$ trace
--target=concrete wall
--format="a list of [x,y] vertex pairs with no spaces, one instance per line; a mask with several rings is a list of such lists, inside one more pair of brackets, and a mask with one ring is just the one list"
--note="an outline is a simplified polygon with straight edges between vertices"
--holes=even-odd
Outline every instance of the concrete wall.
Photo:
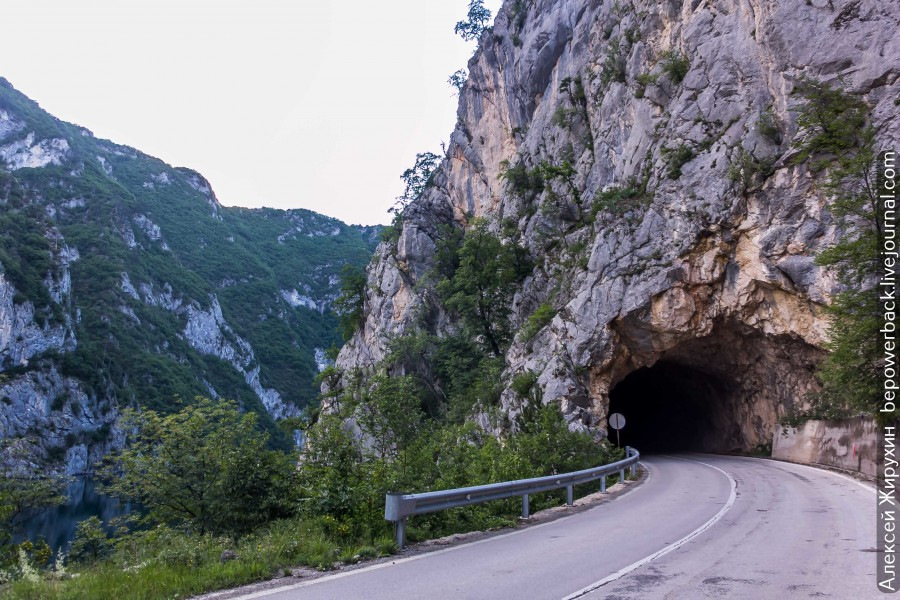
[[875,478],[877,453],[877,428],[873,419],[866,417],[856,417],[851,419],[832,421],[809,421],[797,428],[777,426],[774,435],[772,457],[799,463],[825,465],[857,472]]

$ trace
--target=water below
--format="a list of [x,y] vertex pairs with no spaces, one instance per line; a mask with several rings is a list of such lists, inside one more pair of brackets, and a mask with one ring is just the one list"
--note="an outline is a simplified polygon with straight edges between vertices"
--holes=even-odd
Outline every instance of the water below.
[[22,534],[16,537],[18,542],[24,539],[37,540],[43,537],[55,552],[60,548],[65,549],[74,537],[77,524],[81,521],[96,515],[111,532],[110,521],[131,511],[130,506],[99,492],[93,479],[85,477],[73,480],[66,489],[67,501],[61,505],[42,510],[25,521]]

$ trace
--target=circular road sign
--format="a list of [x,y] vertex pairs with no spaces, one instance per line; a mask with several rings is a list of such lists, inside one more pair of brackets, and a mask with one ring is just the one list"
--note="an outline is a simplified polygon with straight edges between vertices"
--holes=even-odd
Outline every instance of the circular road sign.
[[623,415],[619,413],[614,413],[609,416],[608,422],[611,427],[616,430],[622,429],[625,425],[625,419]]

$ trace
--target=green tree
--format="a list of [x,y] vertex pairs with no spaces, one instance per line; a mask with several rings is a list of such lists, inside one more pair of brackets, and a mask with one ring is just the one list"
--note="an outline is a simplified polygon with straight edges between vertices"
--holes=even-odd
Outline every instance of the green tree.
[[337,519],[346,520],[352,515],[357,501],[356,491],[364,477],[361,451],[342,419],[336,415],[330,414],[321,417],[314,427],[309,430],[309,435],[301,463],[301,505],[305,513],[318,516],[327,515]]
[[400,211],[409,202],[419,197],[432,183],[434,173],[440,162],[440,156],[431,152],[417,153],[415,162],[413,166],[405,170],[401,176],[405,186],[403,195],[398,198],[398,205],[391,210],[395,212]]
[[360,427],[373,439],[376,456],[396,459],[402,457],[402,453],[417,435],[424,416],[421,399],[422,391],[416,378],[409,376],[390,377],[385,375],[377,375],[371,381],[371,386],[366,398],[366,402],[359,416]]
[[465,234],[458,255],[459,263],[452,277],[439,282],[438,290],[448,308],[460,315],[465,324],[496,357],[501,356],[502,350],[511,338],[511,331],[509,318],[512,295],[521,274],[517,268],[518,260],[518,250],[512,243],[504,243],[500,238],[489,231],[487,221],[478,218]]
[[879,250],[884,239],[882,207],[877,197],[875,131],[869,122],[869,110],[865,102],[840,88],[812,80],[803,80],[797,88],[804,101],[799,109],[797,121],[802,135],[796,162],[808,161],[812,170],[821,175],[823,190],[830,200],[829,207],[843,231],[836,243],[819,254],[817,263],[834,271],[842,288],[832,299],[828,309],[831,318],[829,352],[817,372],[824,388],[814,404],[814,412],[821,416],[837,416],[851,412],[877,413],[880,367],[883,359],[878,346],[881,319],[875,283],[880,271]]
[[100,519],[94,515],[77,523],[75,535],[69,550],[69,557],[73,560],[87,564],[93,563],[109,555],[114,548],[114,544],[107,534]]
[[460,35],[464,40],[469,41],[480,37],[491,17],[491,12],[484,7],[483,0],[470,0],[466,21],[458,21],[454,28],[454,33]]
[[344,338],[348,339],[363,326],[365,313],[365,293],[367,281],[365,271],[351,265],[345,265],[342,270],[341,277],[340,294],[334,303],[333,307],[339,319],[339,330]]
[[468,75],[465,69],[457,69],[448,79],[448,83],[453,87],[459,92],[463,89],[468,78]]
[[124,428],[134,432],[128,447],[113,459],[113,463],[105,472],[108,492],[138,503],[145,508],[151,521],[179,526],[202,534],[243,533],[271,519],[288,515],[292,502],[292,491],[295,472],[291,458],[284,453],[267,449],[268,434],[258,431],[255,414],[242,414],[234,403],[198,398],[196,403],[168,416],[162,416],[152,411],[126,411]]

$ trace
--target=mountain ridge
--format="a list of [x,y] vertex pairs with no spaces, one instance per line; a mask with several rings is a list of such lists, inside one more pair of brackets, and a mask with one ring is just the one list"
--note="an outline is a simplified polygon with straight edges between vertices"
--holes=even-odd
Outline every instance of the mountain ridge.
[[325,349],[339,342],[331,305],[337,295],[341,268],[365,264],[379,239],[379,226],[352,226],[306,209],[250,209],[220,205],[207,179],[192,169],[172,166],[132,148],[94,137],[90,130],[54,118],[4,80],[0,81],[0,376],[0,439],[33,449],[35,458],[22,468],[35,469],[46,462],[70,473],[82,471],[123,440],[115,425],[121,407],[134,405],[168,411],[198,395],[231,397],[259,415],[262,423],[285,448],[291,442],[273,421],[299,413],[317,397],[312,381],[323,365]]

